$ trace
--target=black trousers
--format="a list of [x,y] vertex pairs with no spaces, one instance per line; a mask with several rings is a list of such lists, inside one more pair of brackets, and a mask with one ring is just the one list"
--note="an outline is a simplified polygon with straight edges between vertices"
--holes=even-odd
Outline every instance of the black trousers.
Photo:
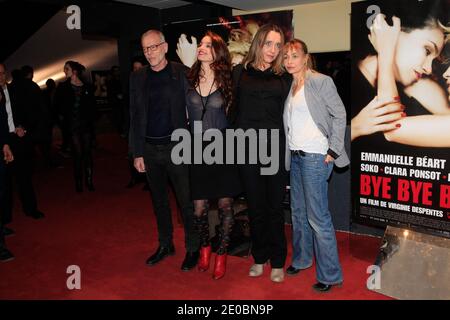
[[152,196],[154,211],[156,215],[159,239],[160,246],[169,247],[173,242],[173,229],[172,218],[168,196],[169,178],[171,182],[179,205],[180,206],[184,225],[185,237],[185,246],[187,251],[197,251],[200,245],[198,235],[194,227],[194,221],[193,204],[190,198],[189,177],[189,173],[187,165],[174,165],[171,160],[171,151],[175,143],[171,143],[166,145],[156,145],[145,143],[144,159],[146,168],[146,174]]
[[[4,203],[5,202],[6,186],[6,165],[2,157],[0,160],[0,203]],[[4,247],[5,249],[5,243],[3,231],[4,223],[3,225],[4,216],[4,212],[3,207],[4,206],[0,207],[0,252]]]
[[[279,152],[278,156],[279,166],[277,173],[273,175],[261,175],[260,169],[264,166],[260,164],[250,165],[252,164],[239,165],[239,171],[243,183],[249,211],[250,229],[252,244],[252,255],[256,264],[263,264],[270,260],[271,268],[283,268],[284,266],[287,254],[287,248],[284,225],[285,223],[283,205],[288,177],[285,167],[284,156],[285,144],[284,135],[279,137]],[[268,144],[268,150],[270,150],[270,141]],[[247,143],[247,151],[249,150]]]
[[84,172],[85,178],[92,177],[93,163],[92,148],[93,140],[93,136],[92,132],[89,128],[82,130],[76,130],[71,132],[71,144],[70,142],[71,148],[72,156],[74,163],[74,173],[75,181],[79,180],[81,183]]
[[33,215],[37,210],[37,201],[32,181],[33,167],[33,144],[31,138],[26,135],[20,139],[16,134],[12,134],[10,139],[11,143],[10,146],[14,156],[14,160],[11,164],[7,166],[6,173],[5,192],[4,201],[2,201],[1,209],[3,213],[3,223],[6,225],[12,221],[13,199],[13,177],[17,185],[19,196],[23,210],[26,215]]

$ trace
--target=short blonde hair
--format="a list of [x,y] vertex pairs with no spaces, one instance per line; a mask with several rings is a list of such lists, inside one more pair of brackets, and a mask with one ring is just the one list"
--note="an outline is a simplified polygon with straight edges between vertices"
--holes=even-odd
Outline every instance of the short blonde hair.
[[313,57],[309,54],[308,48],[305,42],[299,39],[292,39],[285,44],[283,48],[283,55],[289,51],[294,49],[303,52],[307,57],[307,59],[306,66],[308,70],[313,70],[315,69],[315,65]]

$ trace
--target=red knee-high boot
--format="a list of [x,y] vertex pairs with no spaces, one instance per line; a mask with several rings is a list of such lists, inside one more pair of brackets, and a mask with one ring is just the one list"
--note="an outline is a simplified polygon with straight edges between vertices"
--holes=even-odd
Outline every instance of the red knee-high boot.
[[200,250],[200,256],[198,266],[198,270],[204,272],[208,270],[209,269],[211,253],[211,245],[207,245],[209,246],[202,246]]
[[226,253],[219,255],[218,253],[216,256],[214,268],[213,279],[217,280],[222,278],[225,274],[226,270],[226,267],[227,253]]

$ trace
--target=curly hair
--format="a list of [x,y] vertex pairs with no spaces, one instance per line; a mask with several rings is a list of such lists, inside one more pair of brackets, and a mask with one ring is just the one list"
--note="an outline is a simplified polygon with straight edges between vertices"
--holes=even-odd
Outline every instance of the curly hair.
[[[225,41],[216,33],[209,31],[204,35],[211,38],[212,51],[213,61],[210,66],[214,73],[215,82],[225,101],[225,111],[228,112],[233,100],[232,92],[231,63],[231,57]],[[201,62],[197,60],[191,68],[187,75],[190,85],[195,88],[199,86],[201,75]]]

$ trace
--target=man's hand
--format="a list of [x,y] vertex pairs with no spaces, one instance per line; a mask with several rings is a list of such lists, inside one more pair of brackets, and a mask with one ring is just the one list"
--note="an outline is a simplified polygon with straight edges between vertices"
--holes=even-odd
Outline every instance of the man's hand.
[[14,159],[13,154],[9,146],[10,145],[4,145],[3,148],[3,153],[5,162],[8,163],[12,162]]
[[191,68],[194,63],[196,62],[197,58],[197,39],[193,36],[191,36],[192,43],[189,42],[185,34],[181,34],[181,35],[178,42],[176,52],[182,63],[186,66],[190,68]]
[[141,173],[146,172],[146,170],[145,166],[144,159],[143,157],[139,157],[134,159],[134,167],[135,167],[137,171]]
[[16,132],[17,136],[21,138],[25,136],[27,132],[24,128],[20,127],[18,127],[15,130],[15,134]]

